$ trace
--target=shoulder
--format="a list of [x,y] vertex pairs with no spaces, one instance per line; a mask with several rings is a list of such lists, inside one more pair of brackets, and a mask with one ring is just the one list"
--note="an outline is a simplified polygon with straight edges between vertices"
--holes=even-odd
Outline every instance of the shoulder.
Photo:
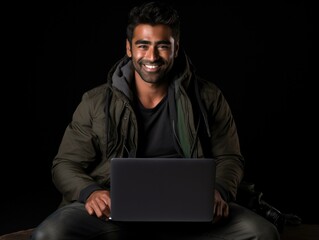
[[203,78],[199,76],[196,76],[196,80],[198,84],[199,91],[202,98],[207,99],[215,99],[220,97],[221,95],[222,97],[222,92],[220,88],[213,82]]
[[112,91],[111,87],[108,83],[104,83],[89,90],[85,92],[84,93],[82,96],[82,102],[90,103],[95,104],[101,103],[105,103],[107,96],[111,96],[110,95]]
[[83,96],[84,99],[92,99],[105,96],[107,94],[109,87],[110,89],[109,84],[105,83],[104,83],[89,90],[84,93]]
[[105,83],[88,90],[83,93],[81,100],[77,108],[76,112],[84,114],[86,111],[86,113],[90,113],[90,115],[104,110],[107,99],[107,95],[108,97],[110,90],[109,92],[110,86],[106,83]]

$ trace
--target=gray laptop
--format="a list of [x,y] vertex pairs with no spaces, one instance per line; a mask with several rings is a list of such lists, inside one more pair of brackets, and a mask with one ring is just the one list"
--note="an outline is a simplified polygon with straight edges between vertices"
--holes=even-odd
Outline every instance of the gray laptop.
[[214,159],[202,158],[113,158],[111,161],[111,215],[110,220],[117,221],[140,222],[211,222],[213,218],[214,188],[215,182],[215,163]]

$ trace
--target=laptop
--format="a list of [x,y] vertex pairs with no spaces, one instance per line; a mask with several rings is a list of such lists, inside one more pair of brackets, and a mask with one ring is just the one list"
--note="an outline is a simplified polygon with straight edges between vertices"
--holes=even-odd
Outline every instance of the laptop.
[[111,211],[110,220],[116,221],[133,222],[212,222],[213,216],[215,173],[216,169],[214,159],[208,158],[113,158],[111,161],[111,180],[110,184],[111,200]]

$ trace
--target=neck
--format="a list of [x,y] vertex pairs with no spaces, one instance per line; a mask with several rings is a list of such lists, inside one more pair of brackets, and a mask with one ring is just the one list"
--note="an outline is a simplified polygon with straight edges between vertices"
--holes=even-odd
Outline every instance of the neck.
[[137,79],[136,77],[135,81],[136,89],[137,96],[142,104],[145,108],[154,108],[157,104],[161,102],[162,99],[166,96],[168,87],[168,83],[167,82],[163,82],[159,84],[153,83],[148,83],[142,80],[143,79]]

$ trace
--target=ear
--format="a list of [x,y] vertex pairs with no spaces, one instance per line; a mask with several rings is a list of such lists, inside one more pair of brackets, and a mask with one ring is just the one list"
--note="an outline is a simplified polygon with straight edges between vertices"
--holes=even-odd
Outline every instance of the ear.
[[127,38],[126,41],[126,53],[128,57],[132,57],[131,46]]

